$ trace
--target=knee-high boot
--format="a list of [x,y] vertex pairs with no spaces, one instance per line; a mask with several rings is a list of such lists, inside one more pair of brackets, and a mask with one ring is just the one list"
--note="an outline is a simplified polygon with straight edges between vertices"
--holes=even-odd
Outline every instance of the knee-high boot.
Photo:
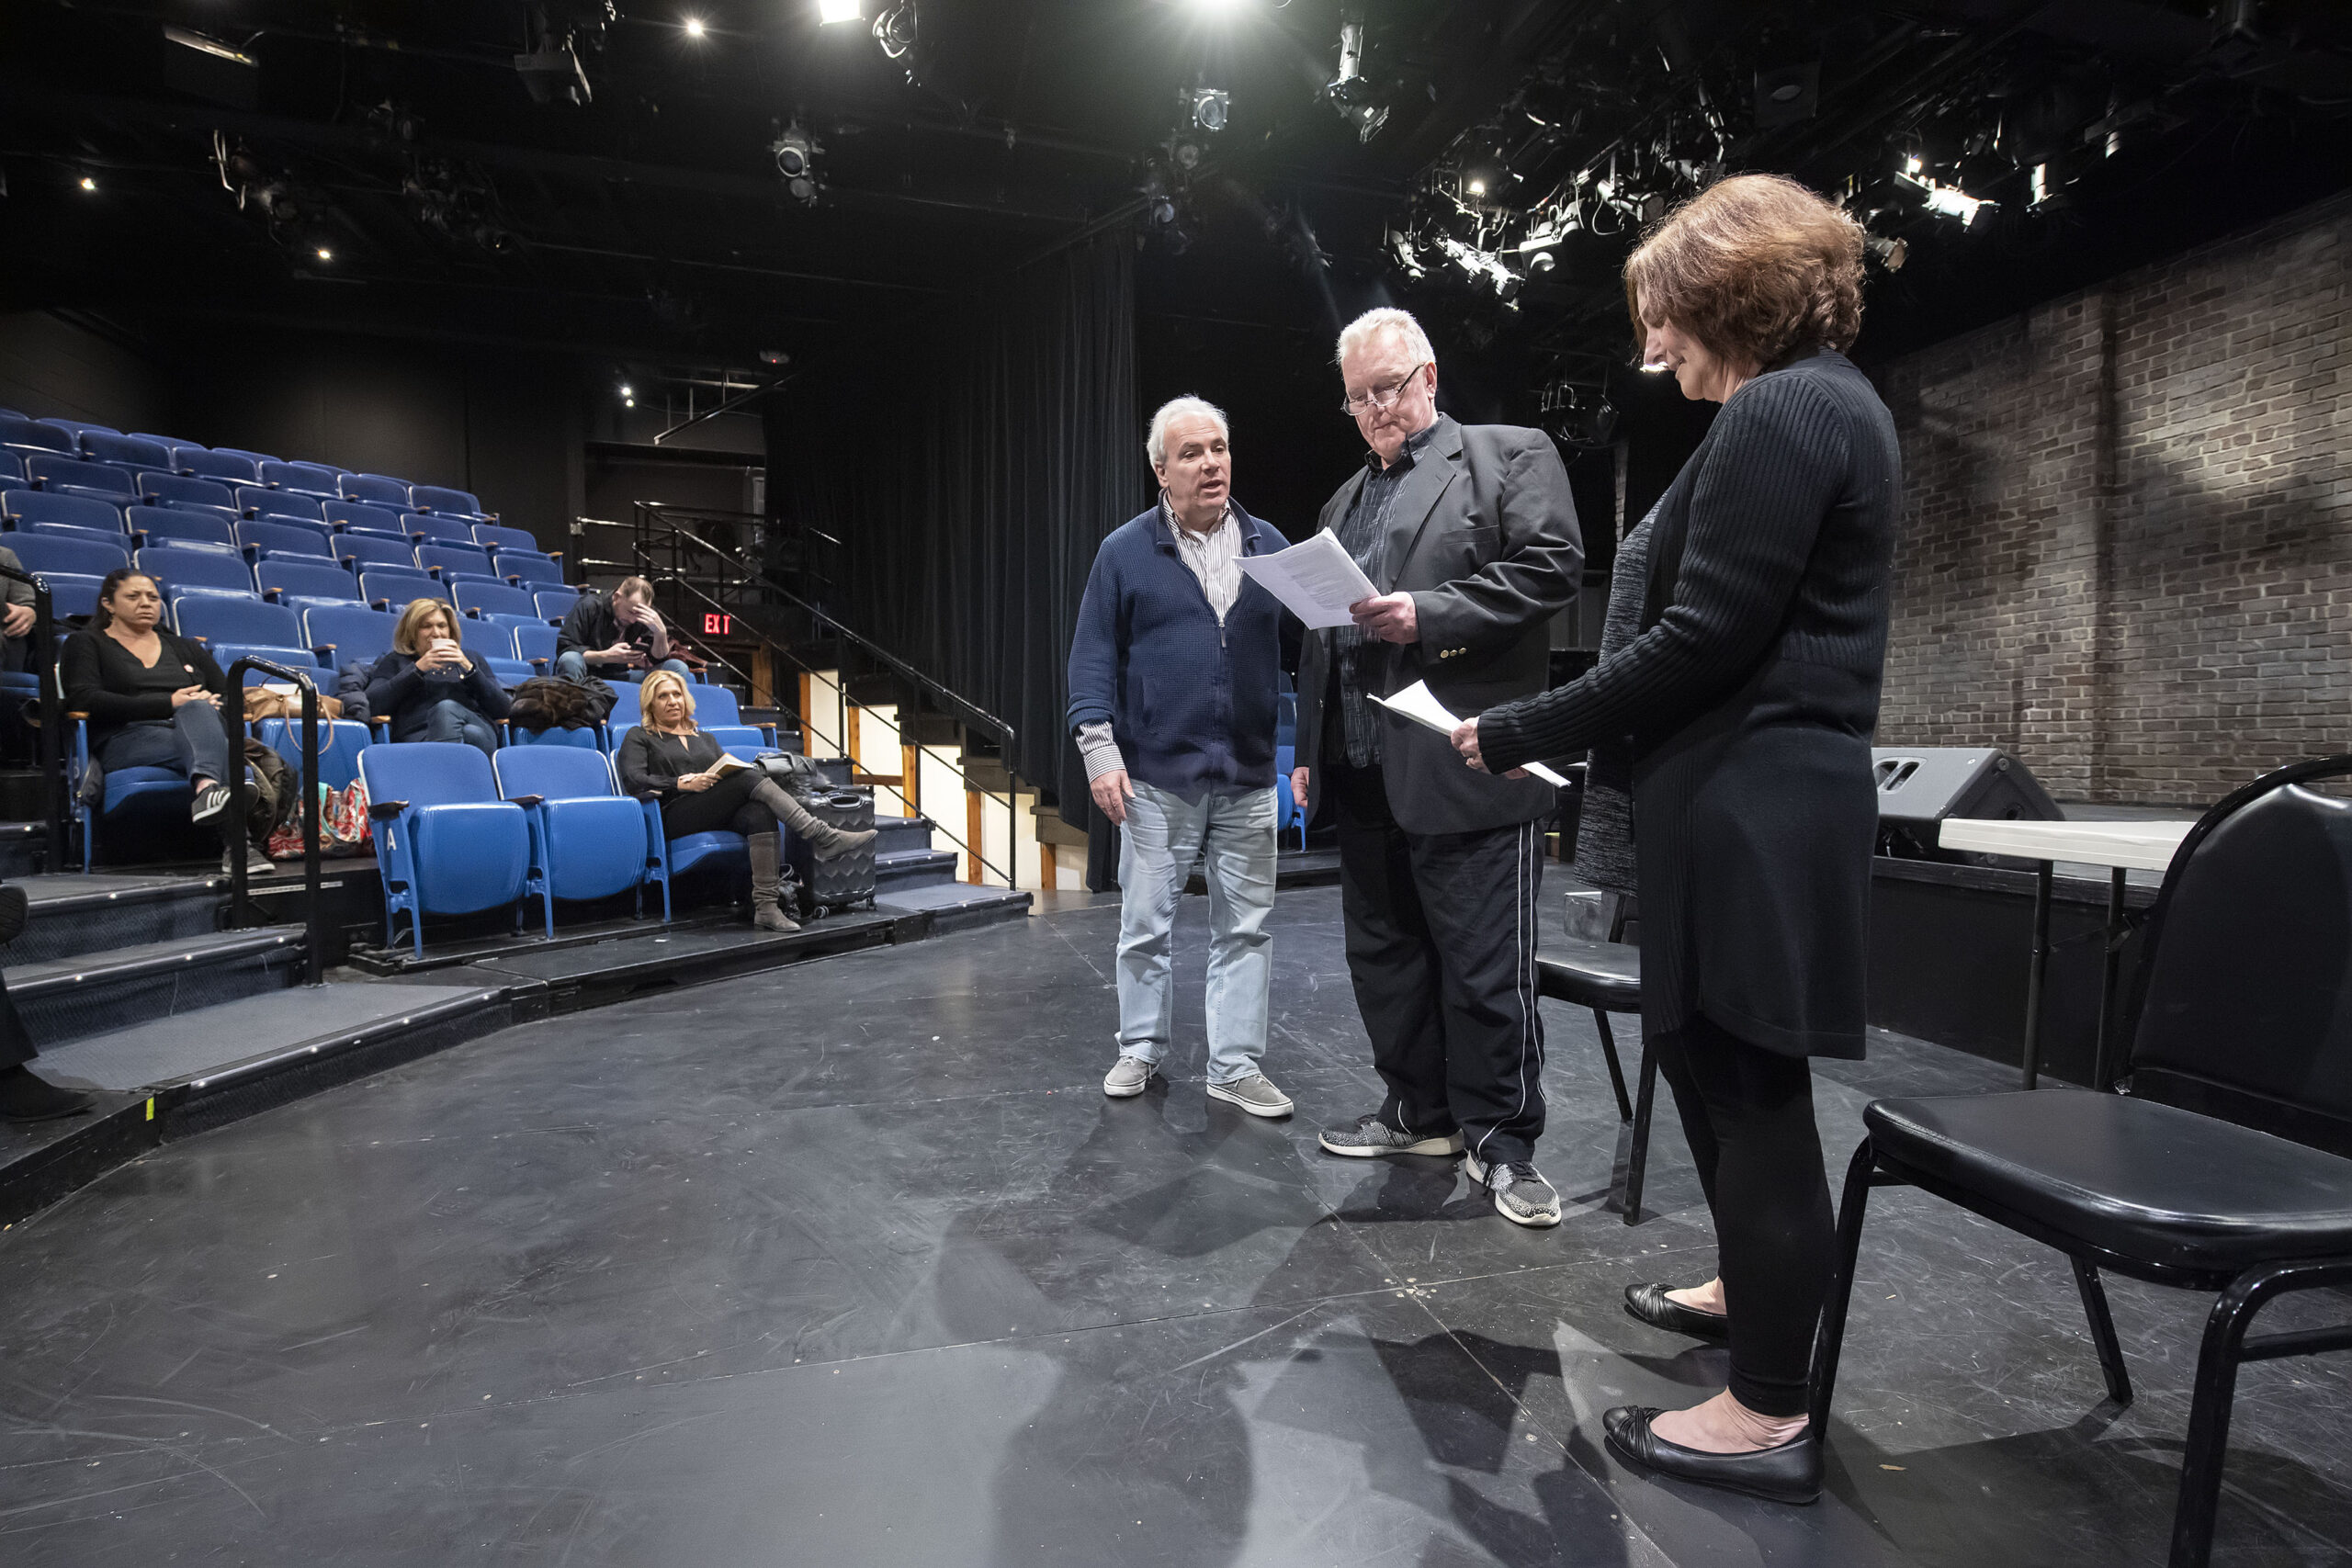
[[807,840],[818,860],[831,860],[873,841],[876,830],[845,831],[818,820],[805,807],[772,779],[763,779],[752,789],[752,797],[769,809],[784,825]]
[[752,868],[753,924],[763,930],[788,932],[801,928],[780,909],[781,876],[780,835],[770,832],[748,835],[746,840]]

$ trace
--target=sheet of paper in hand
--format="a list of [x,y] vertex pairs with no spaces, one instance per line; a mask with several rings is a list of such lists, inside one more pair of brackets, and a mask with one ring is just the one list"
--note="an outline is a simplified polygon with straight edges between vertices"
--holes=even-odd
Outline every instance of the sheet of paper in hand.
[[[1429,690],[1425,682],[1418,682],[1388,697],[1375,696],[1374,700],[1406,718],[1450,737],[1463,721],[1443,706]],[[1568,781],[1556,772],[1538,762],[1521,764],[1529,773],[1558,787],[1565,787]]]
[[1351,625],[1349,605],[1377,595],[1378,591],[1334,535],[1327,528],[1301,543],[1269,556],[1243,556],[1238,563],[1242,571],[1263,586],[1311,630]]

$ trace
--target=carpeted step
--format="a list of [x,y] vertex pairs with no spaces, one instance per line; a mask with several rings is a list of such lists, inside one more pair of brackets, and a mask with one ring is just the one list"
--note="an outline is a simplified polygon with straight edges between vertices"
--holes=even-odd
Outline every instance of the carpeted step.
[[952,882],[885,892],[877,896],[876,909],[891,913],[925,913],[931,917],[931,931],[937,934],[1026,917],[1034,900],[1030,892]]
[[876,855],[876,893],[888,893],[950,883],[954,880],[959,857],[955,852],[922,848]]
[[303,934],[299,928],[266,927],[253,930],[209,933],[116,948],[110,951],[12,964],[4,972],[6,987],[38,1046],[46,1046],[121,1028],[127,1021],[169,1016],[295,985],[303,973]]
[[4,954],[10,964],[24,964],[208,934],[219,929],[229,879],[215,873],[71,873],[10,878],[28,894],[29,908],[28,929]]

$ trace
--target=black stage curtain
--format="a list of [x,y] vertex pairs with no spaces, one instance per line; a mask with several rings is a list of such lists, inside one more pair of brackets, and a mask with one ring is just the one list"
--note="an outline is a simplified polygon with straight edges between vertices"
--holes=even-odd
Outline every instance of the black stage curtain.
[[879,333],[853,365],[830,364],[768,400],[770,508],[778,518],[809,523],[844,541],[846,561],[831,609],[846,624],[1017,729],[1009,764],[1025,783],[1056,793],[1069,821],[1091,827],[1083,770],[1065,728],[1066,662],[1084,584],[1100,541],[1157,493],[1145,458],[1136,378],[1133,239],[1116,232],[1042,259],[954,306]]

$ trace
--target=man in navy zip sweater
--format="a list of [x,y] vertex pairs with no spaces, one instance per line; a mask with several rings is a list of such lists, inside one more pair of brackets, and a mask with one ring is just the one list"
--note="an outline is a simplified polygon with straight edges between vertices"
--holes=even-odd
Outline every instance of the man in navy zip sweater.
[[1283,536],[1232,502],[1229,433],[1222,412],[1196,398],[1178,398],[1154,414],[1146,448],[1163,490],[1158,505],[1114,531],[1100,547],[1088,581],[1069,664],[1069,713],[1098,808],[1121,828],[1122,921],[1116,964],[1120,1013],[1119,1055],[1102,1087],[1114,1099],[1141,1095],[1170,1048],[1172,1011],[1170,968],[1175,905],[1198,854],[1208,884],[1212,942],[1207,973],[1208,1094],[1264,1118],[1288,1115],[1293,1104],[1259,1069],[1266,1043],[1272,939],[1262,928],[1274,897],[1276,854],[1274,758],[1281,604],[1239,570],[1241,558],[1283,549]]

